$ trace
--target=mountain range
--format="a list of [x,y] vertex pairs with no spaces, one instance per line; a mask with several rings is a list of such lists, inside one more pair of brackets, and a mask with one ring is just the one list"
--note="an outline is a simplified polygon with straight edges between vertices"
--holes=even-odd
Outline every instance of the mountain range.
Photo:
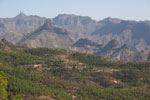
[[111,18],[109,17],[99,21],[97,21],[87,16],[80,16],[72,14],[60,14],[54,18],[47,18],[34,15],[28,16],[25,14],[21,12],[20,14],[12,18],[0,18],[0,39],[6,38],[9,41],[16,44],[25,44],[32,47],[61,48],[68,49],[95,54],[95,55],[102,56],[118,60],[146,60],[150,59],[150,25],[150,21],[141,21],[123,20],[115,18]]

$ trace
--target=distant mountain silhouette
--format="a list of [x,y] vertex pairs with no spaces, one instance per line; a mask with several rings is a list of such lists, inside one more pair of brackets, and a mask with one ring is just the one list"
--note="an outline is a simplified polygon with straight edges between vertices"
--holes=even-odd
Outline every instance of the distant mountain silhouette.
[[[141,55],[146,55],[141,52],[144,51],[148,51],[150,48],[150,21],[140,21],[122,20],[117,18],[113,18],[109,17],[99,21],[94,20],[91,18],[87,16],[80,16],[72,14],[60,14],[54,18],[50,19],[43,17],[41,17],[34,15],[29,16],[21,12],[18,15],[12,18],[0,18],[0,39],[5,38],[9,41],[13,43],[18,44],[24,43],[30,46],[37,47],[59,48],[73,48],[77,47],[80,51],[84,51],[92,53],[99,55],[102,55],[108,57],[113,57],[115,56],[114,52],[118,52],[116,51],[116,47],[119,53],[120,52],[128,50],[133,52],[137,54],[137,52]],[[128,49],[123,46],[125,44],[126,44],[128,48]],[[143,57],[138,57],[136,58],[140,59]]]

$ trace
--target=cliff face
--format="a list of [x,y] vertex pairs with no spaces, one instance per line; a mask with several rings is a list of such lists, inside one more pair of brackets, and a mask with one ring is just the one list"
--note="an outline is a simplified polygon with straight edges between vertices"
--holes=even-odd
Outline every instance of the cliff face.
[[71,38],[76,41],[81,38],[85,38],[89,37],[89,35],[93,32],[94,32],[97,27],[97,22],[89,17],[87,16],[79,16],[71,14],[61,14],[56,17],[54,18],[53,19],[54,26],[55,25],[59,27],[67,29],[70,33]]
[[46,18],[44,18],[37,16],[28,16],[22,13],[21,13],[15,17],[11,18],[0,18],[0,39],[5,38],[9,41],[15,43],[17,43],[22,40],[22,37],[23,39],[25,35],[29,34],[38,28],[42,25],[43,25]]
[[[90,50],[90,53],[107,57],[118,59],[126,58],[125,55],[126,53],[130,59],[132,53],[128,51],[131,51],[134,52],[133,55],[137,54],[144,55],[142,51],[146,51],[150,49],[150,21],[135,21],[123,20],[114,18],[110,18],[110,17],[100,21],[96,21],[87,16],[79,16],[71,14],[61,14],[55,17],[56,18],[49,19],[33,15],[32,16],[28,16],[23,13],[21,13],[15,17],[11,18],[0,18],[0,39],[5,38],[9,41],[13,43],[19,44],[24,43],[30,46],[35,47],[61,48],[70,48],[75,49],[81,51],[89,52]],[[121,48],[125,43],[128,47],[128,50],[126,49],[124,50],[120,49],[116,51],[116,49]],[[138,57],[134,57],[137,59],[146,59],[148,58]],[[124,55],[123,51],[127,51]]]
[[51,20],[46,20],[44,25],[39,28],[35,31],[26,37],[25,36],[24,40],[21,42],[27,44],[32,47],[41,47],[56,48],[66,48],[66,49],[70,47],[71,46],[73,42],[72,39],[68,36],[69,32],[68,32],[64,29],[63,29],[56,27],[52,24]]
[[127,44],[128,45],[130,49],[137,51],[146,50],[144,49],[150,48],[150,40],[147,38],[150,37],[150,27],[149,22],[145,21],[135,22],[137,21],[128,21],[116,19],[110,18],[108,18],[98,22],[103,25],[99,28],[99,29],[92,33],[94,38],[92,38],[96,40],[96,41],[101,43],[104,44],[108,43],[110,40],[115,39],[119,44],[121,46],[125,44]]

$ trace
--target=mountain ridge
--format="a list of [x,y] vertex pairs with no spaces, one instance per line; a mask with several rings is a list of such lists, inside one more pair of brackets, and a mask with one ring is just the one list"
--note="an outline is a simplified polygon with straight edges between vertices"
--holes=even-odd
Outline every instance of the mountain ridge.
[[[80,16],[72,14],[60,14],[54,18],[47,18],[34,15],[29,16],[21,12],[20,13],[20,14],[12,18],[0,18],[0,39],[5,38],[13,43],[17,44],[21,44],[24,43],[31,46],[36,47],[60,48],[73,48],[76,46],[72,45],[82,39],[86,39],[90,41],[88,45],[85,47],[77,47],[79,50],[88,52],[90,49],[90,53],[95,54],[102,51],[101,47],[94,46],[92,43],[101,44],[99,45],[106,46],[111,40],[115,40],[117,42],[116,46],[121,47],[125,44],[127,45],[129,50],[135,52],[142,52],[143,50],[147,50],[146,51],[150,49],[150,39],[149,41],[150,33],[150,21],[140,21],[128,20],[124,20],[117,18],[113,18],[109,17],[99,21],[97,21],[87,16]],[[100,54],[104,54],[105,50],[102,50],[104,51]],[[110,50],[110,52],[114,52],[114,50]],[[60,37],[57,40],[56,37]],[[46,21],[50,21],[48,22],[46,24]],[[53,33],[58,33],[56,34],[51,34]],[[26,41],[31,41],[29,42],[24,42]],[[60,44],[62,43],[63,45]]]
[[69,32],[68,32],[64,29],[59,28],[54,26],[51,20],[49,19],[46,20],[44,25],[40,27],[28,36],[22,40],[22,43],[28,44],[29,46],[34,47],[42,47],[57,48],[69,48],[69,47],[72,43],[72,39],[68,36]]

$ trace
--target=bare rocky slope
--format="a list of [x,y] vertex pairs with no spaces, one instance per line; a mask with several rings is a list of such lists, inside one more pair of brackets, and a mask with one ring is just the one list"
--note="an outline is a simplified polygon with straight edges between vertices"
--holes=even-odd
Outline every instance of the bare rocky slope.
[[0,39],[5,38],[11,42],[16,43],[17,43],[22,40],[22,39],[25,35],[29,34],[44,24],[46,18],[44,18],[37,16],[34,15],[28,16],[21,12],[20,14],[12,18],[0,18]]
[[70,48],[73,42],[71,38],[70,38],[68,34],[70,33],[67,30],[56,27],[52,24],[51,20],[47,19],[49,20],[46,20],[44,25],[39,28],[32,33],[25,37],[22,41],[22,43],[28,44],[29,46],[34,47],[41,47],[56,48],[62,48],[69,49],[69,46]]
[[[149,57],[150,41],[149,36],[150,38],[150,21],[139,21],[123,20],[115,18],[111,18],[109,17],[103,20],[97,21],[87,16],[79,16],[71,14],[61,14],[51,19],[46,18],[33,15],[29,16],[28,16],[21,12],[20,14],[12,18],[0,18],[0,39],[5,38],[9,41],[13,43],[20,44],[24,43],[30,46],[35,47],[61,48],[71,49],[79,51],[86,52],[98,55],[116,59],[120,60],[125,59],[138,59],[147,60]],[[115,41],[114,45],[116,46],[115,48],[111,48],[109,44],[111,40],[112,44],[113,44],[114,39]],[[47,21],[47,20],[51,20],[52,21]],[[128,47],[126,48],[123,47]]]

